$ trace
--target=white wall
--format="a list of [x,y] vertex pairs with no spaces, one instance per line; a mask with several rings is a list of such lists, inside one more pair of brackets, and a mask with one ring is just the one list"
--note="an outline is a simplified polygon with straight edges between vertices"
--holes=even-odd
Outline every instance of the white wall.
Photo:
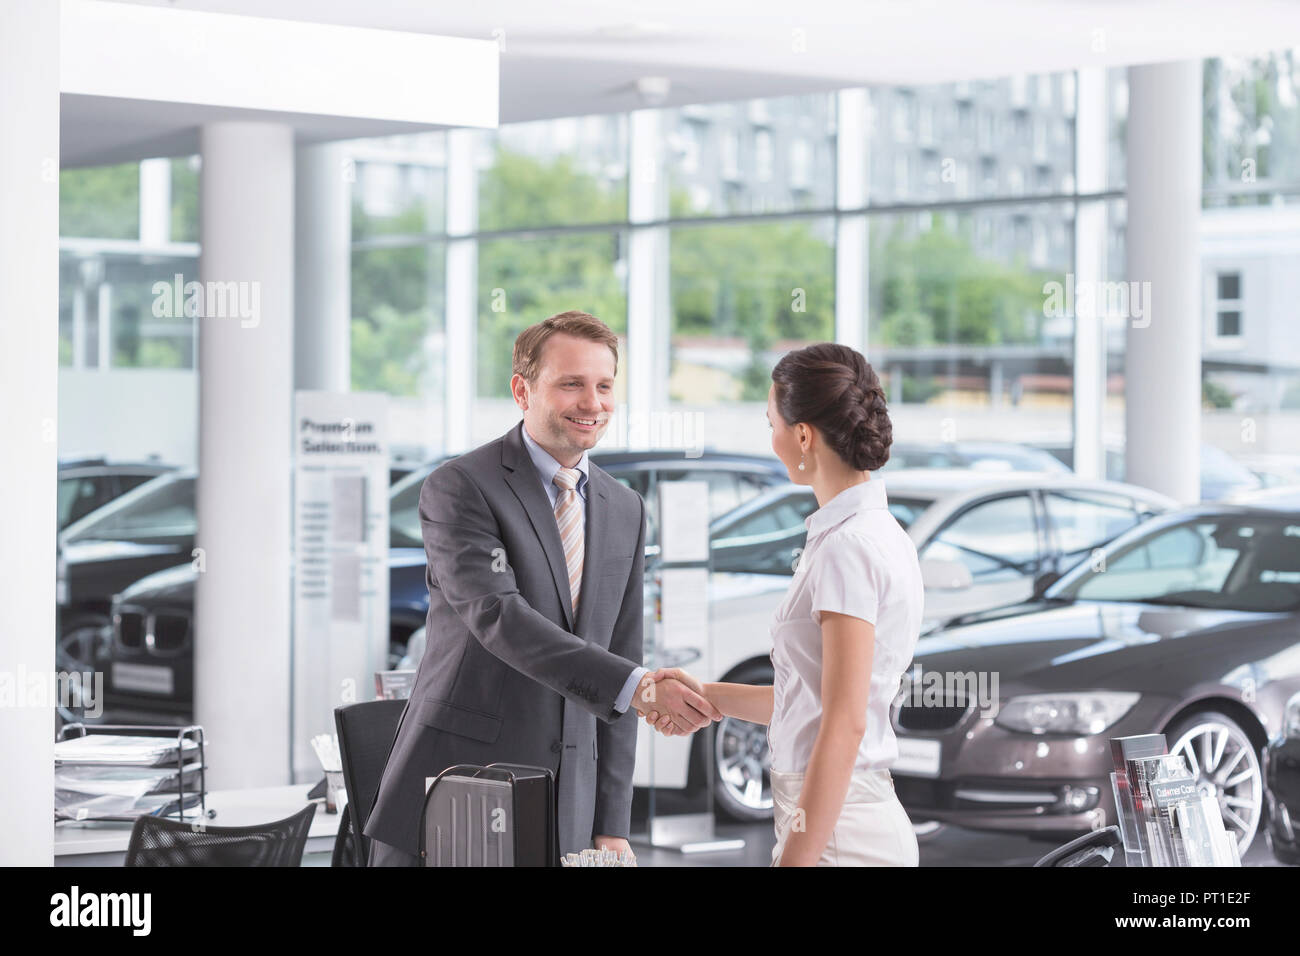
[[0,498],[6,503],[5,544],[0,550],[0,575],[4,588],[0,619],[0,678],[5,700],[0,705],[0,866],[49,866],[53,863],[54,702],[38,691],[54,673],[56,480],[55,467],[58,266],[57,262],[59,121],[59,7],[44,0],[19,0],[4,5],[4,25],[0,32],[0,224],[0,385],[7,428],[0,460]]

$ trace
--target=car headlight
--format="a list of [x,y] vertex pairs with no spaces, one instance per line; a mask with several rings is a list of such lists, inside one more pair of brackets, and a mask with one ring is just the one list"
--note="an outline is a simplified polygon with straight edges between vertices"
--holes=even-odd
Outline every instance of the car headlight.
[[1290,698],[1286,706],[1283,721],[1283,731],[1285,736],[1291,738],[1300,738],[1300,692]]
[[1140,699],[1139,693],[1098,691],[1074,693],[1025,695],[1011,698],[1000,710],[995,723],[1008,729],[1035,734],[1099,734],[1123,717]]

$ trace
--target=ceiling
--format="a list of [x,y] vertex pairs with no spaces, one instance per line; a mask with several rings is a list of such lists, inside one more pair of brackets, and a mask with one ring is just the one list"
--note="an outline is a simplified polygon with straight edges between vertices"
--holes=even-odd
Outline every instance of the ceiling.
[[644,76],[670,79],[666,104],[712,101],[880,83],[921,83],[1268,50],[1300,45],[1300,3],[1295,0],[976,0],[650,0],[474,0],[468,3],[424,0],[134,0],[151,5],[497,40],[501,45],[501,122],[618,111],[645,105],[634,84]]
[[[910,84],[1255,52],[1300,45],[1300,0],[1036,0],[751,0],[549,0],[474,0],[470,3],[424,0],[126,0],[145,5],[480,39],[496,39],[500,48],[500,122],[818,91],[870,84]],[[99,104],[95,98],[64,98],[65,163],[75,143],[78,163],[128,157],[143,142],[155,142],[168,151],[183,149],[195,138],[150,103]],[[396,130],[373,124],[351,136]],[[330,123],[322,123],[317,139],[335,135]]]

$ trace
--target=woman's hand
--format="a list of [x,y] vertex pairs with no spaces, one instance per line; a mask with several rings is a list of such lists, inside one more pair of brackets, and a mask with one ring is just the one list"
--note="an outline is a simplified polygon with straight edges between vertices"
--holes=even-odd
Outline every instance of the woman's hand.
[[[704,684],[692,675],[680,668],[660,668],[646,677],[656,682],[670,678],[678,681],[707,699]],[[657,711],[651,711],[645,715],[646,722],[653,728],[666,736],[685,736],[689,734],[675,729],[671,715],[667,714],[660,715]]]

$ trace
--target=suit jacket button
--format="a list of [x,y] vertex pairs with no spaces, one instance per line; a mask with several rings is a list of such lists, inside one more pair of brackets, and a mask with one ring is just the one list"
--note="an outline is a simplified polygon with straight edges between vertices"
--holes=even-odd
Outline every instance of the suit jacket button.
[[562,742],[557,740],[552,742],[550,749],[552,753],[560,753],[562,750]]

